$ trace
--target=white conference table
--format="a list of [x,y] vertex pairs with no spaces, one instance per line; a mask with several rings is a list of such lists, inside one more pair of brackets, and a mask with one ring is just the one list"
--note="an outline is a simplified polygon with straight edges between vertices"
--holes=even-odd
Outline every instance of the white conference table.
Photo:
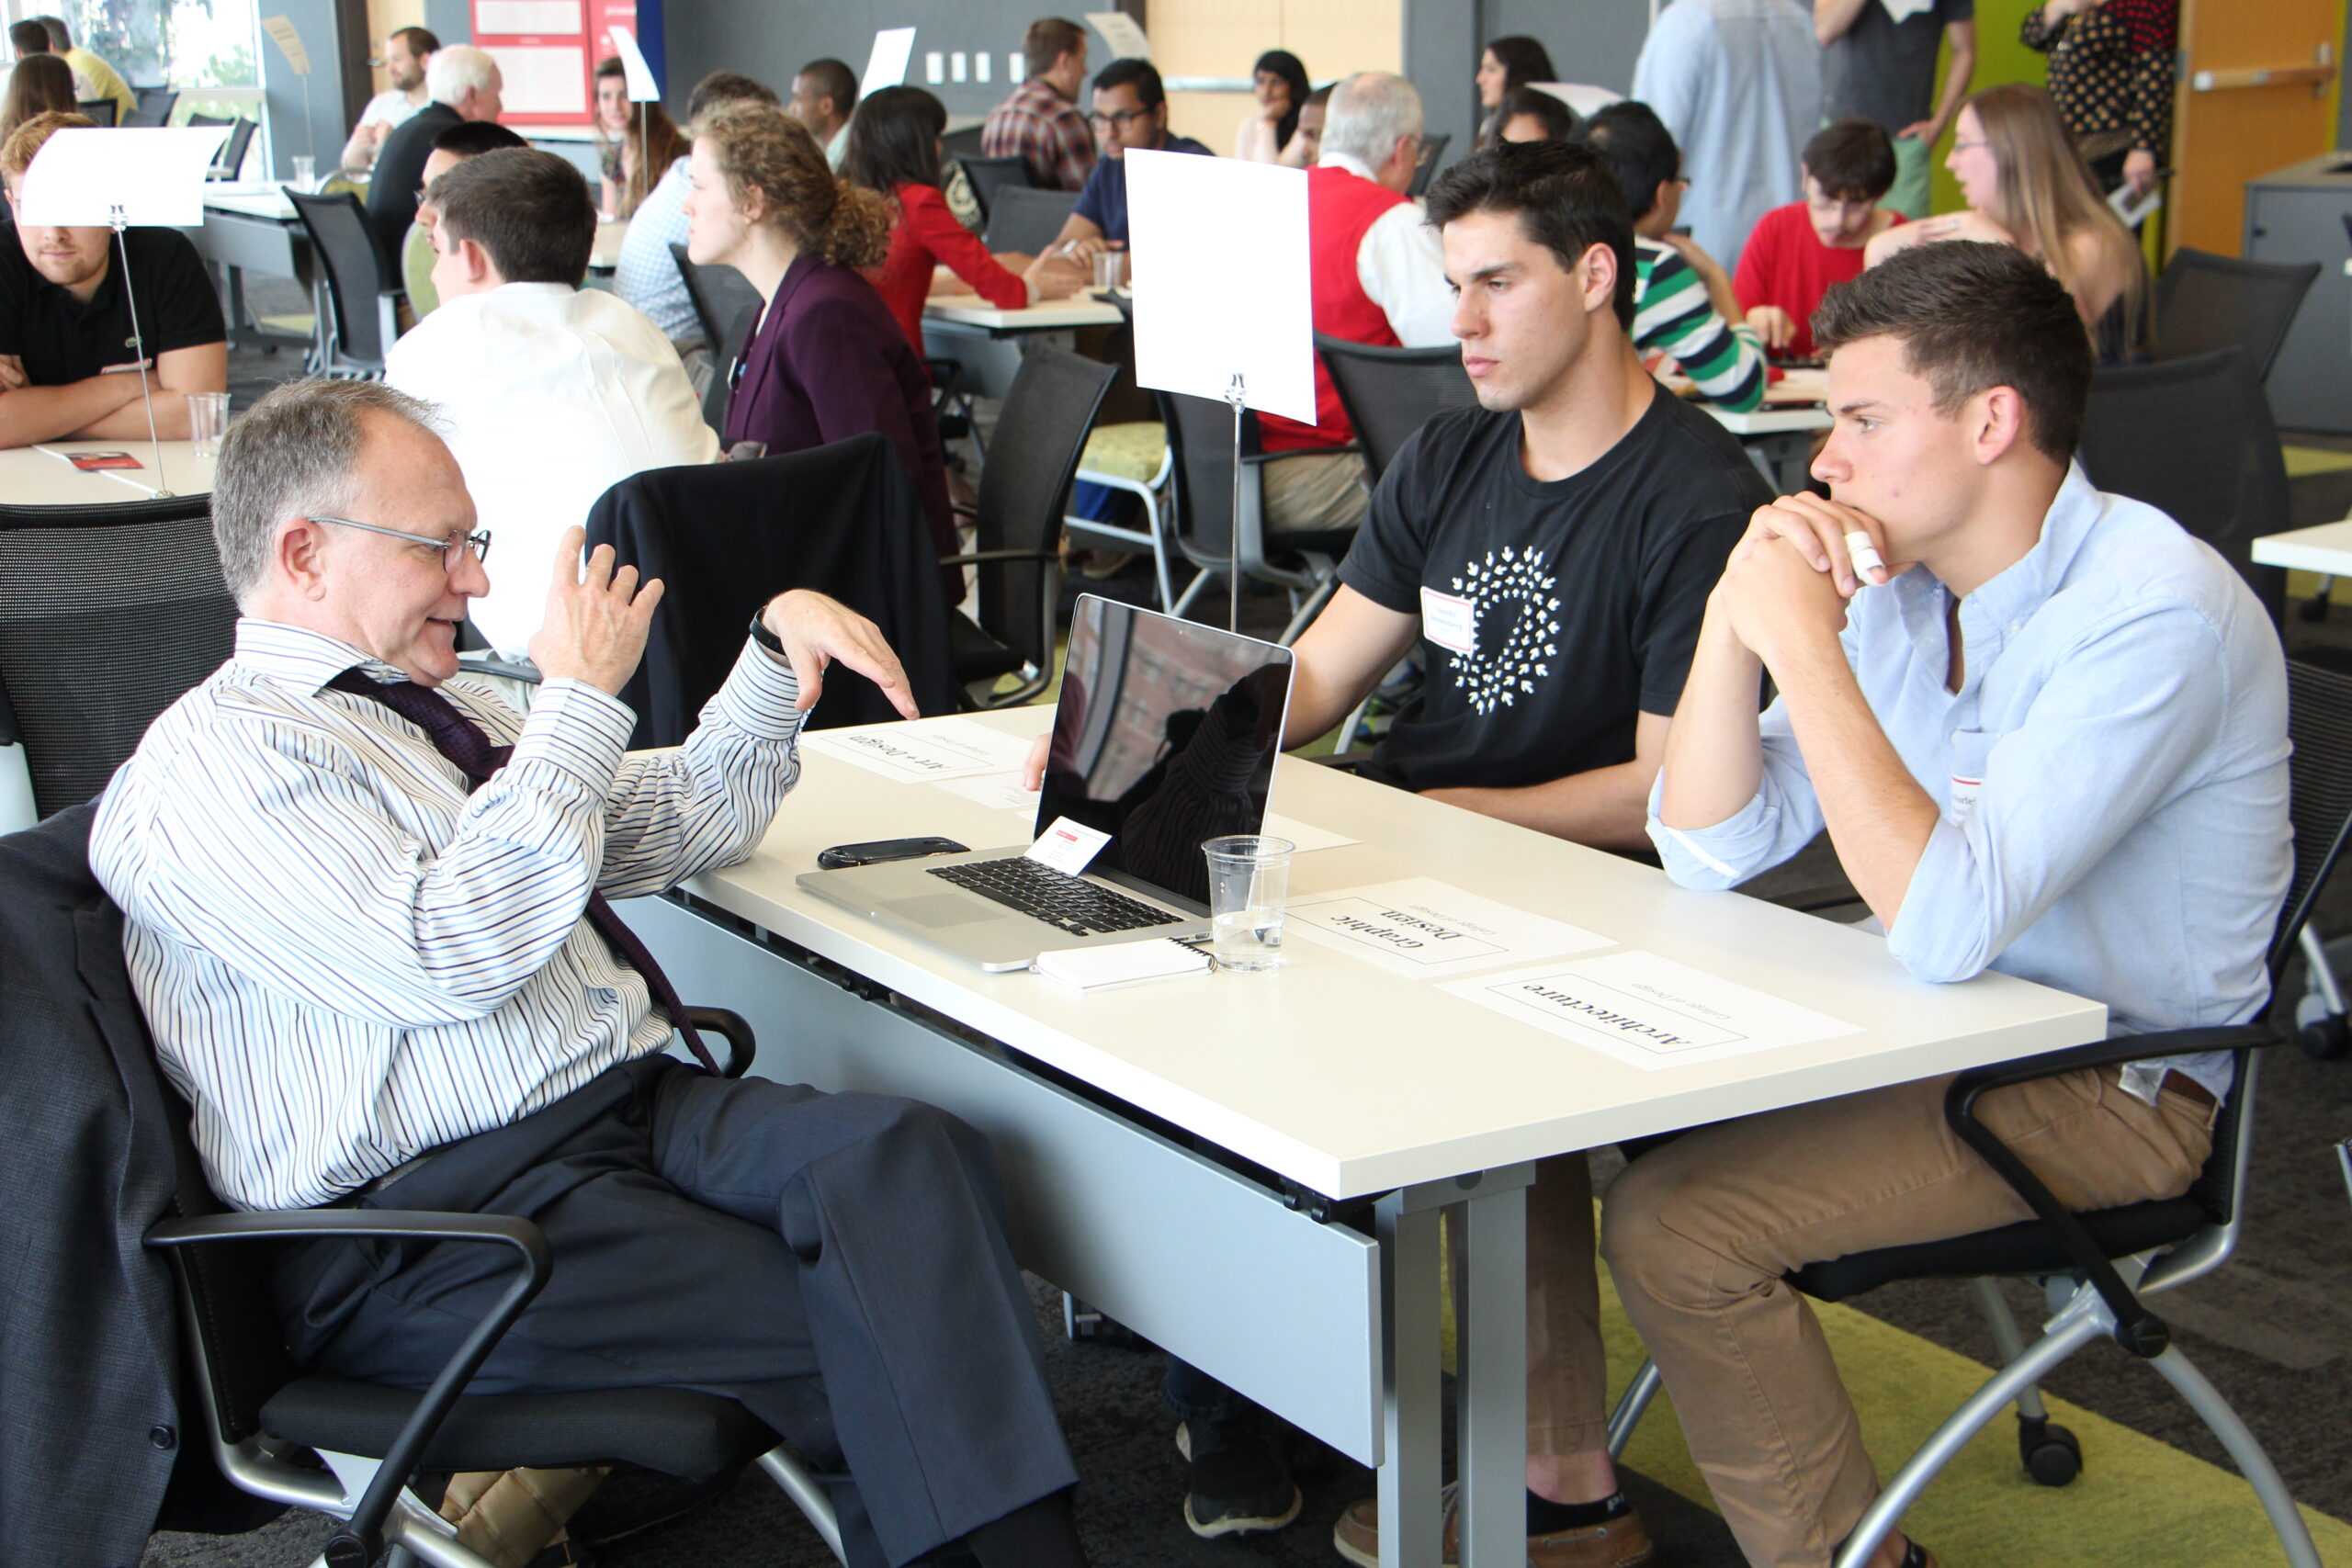
[[1119,324],[1124,319],[1117,307],[1101,299],[1080,297],[1014,309],[1003,309],[990,305],[977,295],[930,296],[925,304],[925,319],[983,328],[995,336]]
[[[33,446],[0,451],[0,502],[19,505],[104,505],[137,502],[166,493],[187,495],[209,493],[212,488],[213,458],[197,457],[189,441],[168,441],[159,444],[163,473],[156,472],[157,448],[143,440],[49,441]],[[67,459],[66,453],[121,450],[139,461],[139,468],[79,470]]]
[[[741,1011],[762,1033],[766,1073],[826,1088],[906,1093],[951,1109],[989,1134],[1005,1168],[1013,1246],[1023,1265],[1379,1472],[1384,1565],[1435,1568],[1440,1535],[1438,1210],[1460,1205],[1467,1305],[1458,1328],[1464,1568],[1524,1562],[1524,1187],[1538,1158],[2093,1041],[2105,1032],[2102,1006],[2000,976],[1942,987],[1912,980],[1874,936],[1735,895],[1689,893],[1649,868],[1291,758],[1279,764],[1274,806],[1287,816],[1362,841],[1299,855],[1290,899],[1423,875],[1603,937],[1671,960],[1856,1026],[1835,1038],[1649,1071],[1293,934],[1278,972],[1214,975],[1087,996],[1026,973],[989,976],[800,891],[794,880],[827,844],[942,832],[979,849],[1027,841],[1026,816],[926,784],[901,784],[808,748],[800,784],[750,861],[690,882],[687,901],[636,900],[623,908],[686,998]],[[1042,705],[970,720],[1021,737],[1051,723]]]
[[2255,538],[2251,545],[2251,558],[2256,563],[2315,572],[2327,577],[2352,577],[2352,518]]

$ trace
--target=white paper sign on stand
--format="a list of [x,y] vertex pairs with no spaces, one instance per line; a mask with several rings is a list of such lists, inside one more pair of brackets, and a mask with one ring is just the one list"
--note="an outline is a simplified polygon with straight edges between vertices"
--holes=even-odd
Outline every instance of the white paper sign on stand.
[[861,101],[880,89],[903,84],[912,55],[916,28],[910,27],[877,30],[859,87]]
[[1143,28],[1130,16],[1120,12],[1093,12],[1085,14],[1086,19],[1102,38],[1113,58],[1151,59],[1151,46]]
[[52,134],[25,173],[17,213],[23,223],[107,227],[119,216],[126,225],[190,227],[202,224],[205,176],[228,133],[224,128],[65,129]]
[[620,26],[611,26],[607,30],[610,40],[622,63],[629,101],[639,103],[659,102],[662,95],[650,66],[631,31]]
[[281,15],[262,19],[260,25],[280,50],[293,73],[306,77],[310,74],[311,67],[306,47],[299,31],[289,18]]

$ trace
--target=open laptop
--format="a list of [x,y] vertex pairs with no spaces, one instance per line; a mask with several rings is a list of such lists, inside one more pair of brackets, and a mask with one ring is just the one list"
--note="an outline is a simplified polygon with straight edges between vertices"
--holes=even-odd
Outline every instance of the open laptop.
[[1083,876],[1071,876],[1023,858],[1028,845],[800,874],[800,887],[991,971],[1024,968],[1040,952],[1134,941],[1147,936],[1196,937],[1208,932],[1206,865],[1200,846],[1211,837],[1261,832],[1289,699],[1293,660],[1286,648],[1087,594],[1077,602],[1035,834],[1064,817],[1111,835]]

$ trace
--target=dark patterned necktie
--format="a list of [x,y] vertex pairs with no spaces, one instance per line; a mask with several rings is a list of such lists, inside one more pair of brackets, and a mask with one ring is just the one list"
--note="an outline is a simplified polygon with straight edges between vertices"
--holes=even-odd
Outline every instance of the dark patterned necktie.
[[[380,683],[354,667],[327,682],[333,688],[376,701],[422,728],[437,750],[472,781],[469,790],[488,780],[507,762],[514,748],[493,745],[478,727],[439,693],[412,682]],[[690,1022],[680,998],[645,946],[601,893],[592,889],[585,907],[585,916],[616,955],[638,971],[654,998],[701,1064],[716,1076],[721,1069]]]

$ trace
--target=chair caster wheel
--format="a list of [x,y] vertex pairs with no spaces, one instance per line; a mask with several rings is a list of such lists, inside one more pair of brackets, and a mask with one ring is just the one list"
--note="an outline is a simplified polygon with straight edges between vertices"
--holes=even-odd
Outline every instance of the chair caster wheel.
[[2298,1043],[2305,1055],[2314,1059],[2325,1061],[2340,1060],[2352,1054],[2352,1021],[2342,1015],[2326,1015],[2301,1026],[2297,1032]]
[[2023,1465],[2036,1483],[2052,1487],[2065,1486],[2080,1474],[2083,1462],[2079,1440],[2070,1429],[2053,1422],[2019,1420],[2019,1449]]

